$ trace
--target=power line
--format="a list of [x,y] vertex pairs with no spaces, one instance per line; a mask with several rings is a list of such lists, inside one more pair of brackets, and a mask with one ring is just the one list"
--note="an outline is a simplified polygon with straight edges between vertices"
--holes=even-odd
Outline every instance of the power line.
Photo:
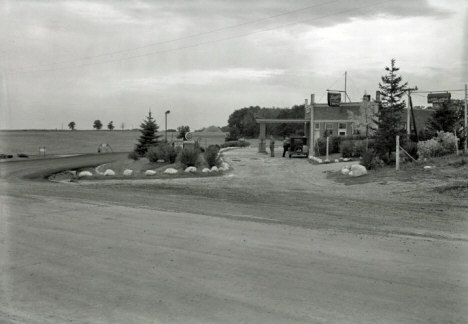
[[205,35],[234,28],[274,18],[306,10],[342,0],[333,0],[330,1],[311,6],[306,7],[299,9],[275,15],[268,17],[250,21],[217,29],[201,33],[191,35],[147,45],[128,49],[91,56],[74,59],[47,64],[33,66],[14,69],[9,71],[14,71],[26,69],[42,67],[74,62],[78,61],[85,60],[111,55],[118,54],[122,53],[155,46],[174,42],[187,39]]
[[[363,6],[334,13],[313,18],[304,20],[297,22],[288,24],[266,29],[234,36],[220,39],[187,46],[177,48],[173,49],[160,51],[122,58],[98,62],[65,67],[51,69],[47,69],[32,71],[19,72],[7,73],[10,74],[30,73],[51,71],[67,69],[96,65],[120,61],[129,59],[138,58],[146,56],[165,53],[185,49],[197,47],[202,45],[206,45],[239,38],[256,34],[277,29],[291,26],[320,19],[329,17],[362,9],[375,6],[393,1],[394,0],[388,0],[380,2],[374,4]],[[6,70],[9,71],[17,71],[15,70]]]
[[[335,85],[345,74],[344,72],[343,75],[342,75],[330,86],[326,88],[329,89]],[[319,102],[321,101],[327,91],[325,91],[322,96],[319,100]]]

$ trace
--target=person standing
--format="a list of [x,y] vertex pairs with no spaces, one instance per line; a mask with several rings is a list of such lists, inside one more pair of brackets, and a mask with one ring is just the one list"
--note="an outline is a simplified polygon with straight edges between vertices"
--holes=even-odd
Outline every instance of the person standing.
[[274,157],[274,149],[275,141],[273,135],[271,135],[270,138],[270,143],[271,157]]
[[285,157],[286,152],[288,152],[290,145],[290,139],[286,137],[286,138],[283,142],[283,155],[281,156]]

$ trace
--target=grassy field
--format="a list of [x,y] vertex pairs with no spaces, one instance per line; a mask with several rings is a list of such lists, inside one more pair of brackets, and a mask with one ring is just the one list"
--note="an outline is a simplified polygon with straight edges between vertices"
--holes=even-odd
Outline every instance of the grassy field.
[[[90,130],[84,131],[71,131],[67,130],[47,131],[26,130],[24,131],[0,131],[0,153],[15,155],[19,153],[25,153],[29,155],[39,155],[39,148],[45,146],[47,155],[64,154],[73,154],[96,153],[99,146],[103,143],[108,143],[114,152],[131,152],[141,134],[138,130],[128,131],[109,131],[105,130],[97,131]],[[193,139],[199,139],[201,146],[205,146],[213,144],[219,144],[224,143],[225,133],[193,133]],[[167,133],[168,140],[176,139],[177,133]],[[164,141],[164,132],[160,132],[160,139]]]

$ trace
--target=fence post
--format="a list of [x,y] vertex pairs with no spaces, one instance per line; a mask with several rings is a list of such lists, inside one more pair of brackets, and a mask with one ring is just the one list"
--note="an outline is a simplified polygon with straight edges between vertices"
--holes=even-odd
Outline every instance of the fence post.
[[327,136],[326,141],[326,161],[330,160],[329,159],[329,136]]
[[400,152],[399,146],[400,148],[399,141],[400,143],[399,138],[399,137],[397,134],[396,139],[396,170],[399,170],[399,164],[400,160],[399,162],[400,156],[399,158]]

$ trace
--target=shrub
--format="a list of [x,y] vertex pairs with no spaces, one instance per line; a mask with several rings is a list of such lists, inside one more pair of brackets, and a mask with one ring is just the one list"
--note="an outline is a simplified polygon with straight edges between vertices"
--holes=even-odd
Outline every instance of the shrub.
[[219,166],[220,164],[220,157],[218,153],[220,151],[215,148],[217,147],[209,147],[204,153],[205,160],[209,167],[210,168],[214,166]]
[[164,155],[163,151],[160,146],[154,147],[156,146],[150,146],[147,151],[146,156],[151,163],[155,163],[156,162],[160,159],[163,159]]
[[369,150],[364,150],[362,153],[362,157],[360,163],[362,165],[367,169],[369,170],[374,169],[380,164],[376,152],[372,149],[367,149]]
[[341,156],[344,158],[348,158],[353,156],[353,146],[354,146],[352,141],[343,141],[340,146],[340,148]]
[[367,147],[366,146],[366,141],[364,140],[359,140],[354,143],[353,154],[353,156],[358,157],[362,157],[364,153],[364,152],[368,151]]
[[340,151],[340,146],[342,139],[342,137],[338,136],[331,136],[329,140],[329,153],[339,153]]
[[404,150],[415,159],[418,159],[418,147],[417,143],[413,142],[406,142],[403,147]]
[[162,157],[165,161],[171,164],[174,164],[176,160],[178,153],[176,149],[171,145],[166,145],[161,148],[163,152]]
[[132,159],[132,160],[136,161],[140,159],[140,157],[138,153],[134,151],[130,152],[128,155],[128,159]]
[[326,155],[326,138],[319,138],[317,141],[317,145],[314,149],[314,150],[319,156],[323,156]]
[[417,145],[417,150],[419,157],[423,158],[427,158],[441,156],[448,154],[454,153],[456,151],[457,139],[452,133],[446,133],[442,131],[439,131],[436,137],[426,141],[419,142]]
[[199,153],[200,154],[198,150],[185,148],[179,153],[178,158],[178,160],[183,164],[185,168],[191,166],[196,166],[198,158]]
[[250,146],[250,143],[245,141],[228,141],[220,145],[220,148],[235,147],[245,147]]

